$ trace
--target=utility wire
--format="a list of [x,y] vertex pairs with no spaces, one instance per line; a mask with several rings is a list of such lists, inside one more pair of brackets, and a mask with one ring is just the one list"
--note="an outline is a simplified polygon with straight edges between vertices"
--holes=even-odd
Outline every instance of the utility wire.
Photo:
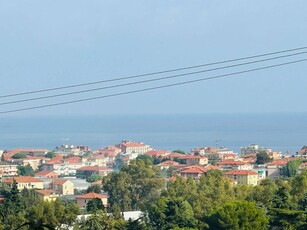
[[113,97],[124,95],[132,94],[142,92],[148,91],[165,88],[182,85],[209,80],[228,77],[245,73],[253,72],[261,70],[273,68],[281,66],[289,65],[302,62],[307,61],[307,59],[299,59],[299,60],[288,62],[281,63],[257,68],[241,71],[225,74],[209,77],[192,80],[176,83],[169,84],[141,89],[117,93],[94,97],[76,100],[69,101],[43,105],[30,107],[23,108],[10,110],[0,111],[0,114],[4,114],[22,111],[32,110],[37,109],[56,106],[76,103],[94,100]]
[[173,75],[164,77],[160,77],[158,78],[139,81],[133,82],[114,85],[96,88],[84,90],[65,93],[53,95],[24,99],[6,102],[0,103],[0,106],[4,105],[20,103],[45,99],[59,97],[78,94],[91,92],[96,91],[121,87],[126,86],[134,85],[151,82],[158,81],[186,76],[197,74],[214,71],[219,70],[236,67],[252,64],[269,61],[299,55],[307,53],[307,51],[303,51],[305,52],[302,52],[291,54],[274,57],[270,58],[253,61],[237,64],[225,66],[214,68],[203,70],[186,73]]
[[226,60],[222,61],[203,64],[185,67],[160,71],[130,76],[104,80],[84,83],[71,85],[43,89],[10,94],[5,95],[1,95],[0,98],[5,98],[24,95],[31,94],[39,93],[58,90],[72,88],[84,86],[92,85],[109,82],[124,80],[137,78],[161,74],[185,70],[202,67],[227,63],[232,62],[250,59],[268,56],[273,55],[290,52],[307,49],[307,46],[303,47],[302,47],[285,50],[256,55],[252,56],[248,56],[240,58]]

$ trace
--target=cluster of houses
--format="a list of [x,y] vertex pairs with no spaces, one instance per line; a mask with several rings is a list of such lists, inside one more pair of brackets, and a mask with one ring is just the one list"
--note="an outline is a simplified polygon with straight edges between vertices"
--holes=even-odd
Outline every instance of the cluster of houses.
[[[256,185],[266,177],[271,178],[279,177],[282,172],[282,168],[290,161],[298,158],[307,159],[307,147],[303,147],[294,157],[283,157],[280,152],[275,152],[268,148],[264,148],[254,144],[246,147],[242,147],[240,155],[228,149],[219,147],[208,147],[195,148],[188,154],[183,154],[179,152],[172,152],[164,150],[157,150],[141,142],[122,141],[121,143],[92,151],[88,146],[84,146],[62,145],[56,148],[51,152],[45,149],[19,149],[0,151],[1,158],[0,169],[0,173],[1,183],[11,186],[16,182],[18,190],[29,189],[35,189],[38,197],[46,201],[51,201],[63,196],[70,199],[74,199],[80,208],[86,207],[87,202],[95,198],[101,199],[104,205],[107,205],[107,194],[89,193],[81,195],[76,195],[76,189],[80,189],[80,181],[86,185],[85,187],[92,185],[84,181],[93,175],[98,175],[104,177],[113,171],[113,166],[118,158],[125,164],[127,164],[140,155],[146,155],[151,157],[159,162],[156,166],[165,171],[172,171],[172,176],[176,175],[180,175],[186,178],[190,177],[194,178],[198,178],[212,169],[221,170],[228,179],[234,184]],[[256,157],[259,152],[265,152],[271,157],[272,162],[262,165],[256,165]],[[31,166],[35,172],[35,176],[19,176],[18,170],[18,166]],[[302,163],[301,168],[307,167],[307,163]],[[101,180],[93,183],[101,186]]]

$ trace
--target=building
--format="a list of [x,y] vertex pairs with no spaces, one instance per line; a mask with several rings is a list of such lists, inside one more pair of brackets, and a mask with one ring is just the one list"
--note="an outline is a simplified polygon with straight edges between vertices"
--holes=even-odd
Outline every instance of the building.
[[267,148],[258,146],[257,144],[251,144],[251,145],[244,147],[239,148],[241,149],[241,155],[252,154],[256,154],[260,152],[264,152],[268,153],[268,154],[272,152],[272,149]]
[[210,170],[220,170],[220,168],[216,166],[211,165],[201,166],[194,165],[190,166],[187,166],[178,171],[180,171],[180,175],[186,178],[190,177],[194,178],[198,178],[205,174]]
[[233,170],[225,173],[226,176],[237,181],[237,184],[240,185],[250,185],[254,186],[258,184],[258,177],[259,177],[258,173],[255,172],[250,170]]
[[59,198],[59,195],[54,192],[54,191],[50,189],[46,189],[44,190],[37,190],[35,191],[39,199],[43,201],[53,202],[54,201],[58,198]]
[[50,185],[50,189],[51,189],[56,193],[62,195],[73,195],[74,193],[74,184],[70,181],[66,179],[53,179],[49,185]]
[[11,187],[12,187],[13,184],[15,180],[16,181],[18,190],[20,191],[24,189],[24,188],[29,189],[43,189],[43,181],[37,178],[32,177],[28,176],[19,176],[21,177],[17,177],[7,178],[2,181],[2,183],[6,184]]
[[144,143],[140,142],[122,141],[120,144],[116,145],[116,147],[121,149],[121,152],[127,155],[129,155],[129,158],[134,159],[139,155],[143,154],[152,150],[154,149],[149,146],[151,145],[145,145]]
[[208,157],[200,156],[188,155],[184,155],[186,156],[182,156],[178,159],[184,160],[185,161],[187,165],[207,165],[208,163]]
[[108,197],[106,195],[94,193],[95,192],[90,192],[92,193],[86,193],[88,194],[76,196],[76,201],[79,208],[86,208],[88,202],[96,198],[101,200],[103,205],[104,205],[106,208],[108,203],[107,201]]
[[113,171],[112,169],[103,167],[95,166],[85,166],[76,170],[76,177],[79,178],[87,178],[94,174],[101,176],[106,176]]
[[251,163],[243,161],[227,160],[226,161],[222,161],[217,163],[217,165],[225,171],[238,170],[251,170],[253,169],[253,165]]
[[35,174],[35,177],[38,178],[44,178],[42,179],[51,178],[58,178],[59,175],[55,172],[51,171],[49,171],[43,170],[45,171],[41,171]]
[[0,176],[3,177],[9,177],[16,176],[18,175],[18,171],[17,166],[16,164],[0,163]]

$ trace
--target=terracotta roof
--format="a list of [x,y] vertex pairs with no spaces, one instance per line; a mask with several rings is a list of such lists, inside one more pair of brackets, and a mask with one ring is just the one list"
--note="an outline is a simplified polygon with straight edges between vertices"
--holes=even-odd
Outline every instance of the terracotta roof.
[[226,161],[217,162],[217,165],[242,165],[249,164],[247,162],[239,161],[230,160],[226,160]]
[[46,189],[44,190],[35,190],[35,192],[45,196],[46,195],[50,195],[54,193],[55,192],[51,189]]
[[198,156],[190,155],[187,155],[179,157],[179,159],[199,159],[208,158],[206,157]]
[[113,169],[103,167],[95,166],[86,166],[82,167],[76,170],[87,171],[108,171]]
[[254,171],[250,170],[231,170],[233,171],[226,172],[225,175],[258,175],[258,173]]
[[3,180],[3,183],[13,183],[14,179],[15,179],[16,182],[19,183],[37,182],[43,182],[42,180],[29,176],[19,176],[21,177],[17,177],[7,178]]
[[127,147],[125,148],[130,147],[142,147],[146,146],[142,143],[136,142],[129,142],[125,143],[121,143],[121,145]]
[[55,185],[62,185],[68,181],[67,179],[53,179],[50,183],[50,184]]
[[97,180],[99,181],[93,182],[92,181],[91,185],[102,185],[102,180]]
[[81,158],[77,156],[74,156],[64,159],[65,162],[71,164],[80,163],[81,162]]
[[149,151],[145,153],[144,154],[144,155],[155,156],[159,156],[167,154],[167,151],[165,150],[153,150]]
[[91,193],[88,193],[84,195],[80,195],[75,197],[78,199],[93,199],[95,198],[104,199],[108,197],[106,195],[98,194],[93,192],[89,192]]
[[35,174],[37,176],[45,176],[51,173],[53,173],[58,174],[52,171],[42,170],[44,171],[41,171]]
[[162,162],[156,166],[170,166],[179,165],[179,163],[175,161],[174,161],[169,160]]
[[267,165],[271,166],[276,165],[283,166],[285,165],[290,161],[296,160],[296,158],[281,158],[283,159],[278,159],[272,162],[267,164]]

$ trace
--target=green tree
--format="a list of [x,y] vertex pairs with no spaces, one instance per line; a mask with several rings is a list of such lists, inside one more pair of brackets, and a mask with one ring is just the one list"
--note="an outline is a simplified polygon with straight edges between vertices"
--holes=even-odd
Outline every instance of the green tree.
[[197,226],[197,220],[195,219],[193,210],[190,204],[182,198],[168,198],[162,197],[154,204],[148,209],[148,224],[155,229],[168,229],[181,228],[186,227],[193,228]]
[[185,155],[186,154],[185,151],[181,150],[177,149],[179,150],[174,150],[173,152]]
[[95,182],[101,180],[102,180],[103,177],[98,175],[99,174],[92,174],[91,176],[86,179],[86,182],[90,183]]
[[87,188],[87,193],[93,192],[99,194],[101,193],[101,186],[99,185],[92,185]]
[[87,212],[90,213],[94,213],[98,211],[99,210],[104,210],[104,206],[101,200],[102,199],[96,198],[93,199],[89,201],[88,202],[86,208]]
[[165,183],[160,171],[148,161],[145,161],[138,159],[131,161],[129,165],[125,166],[117,173],[112,173],[107,176],[103,178],[103,190],[109,194],[108,202],[112,211],[113,206],[116,205],[123,211],[134,210],[138,210],[145,205],[145,203],[155,200],[159,198],[160,192],[163,187]]
[[256,164],[265,164],[269,162],[271,162],[272,159],[270,157],[267,152],[263,151],[260,151],[260,152],[256,154]]
[[34,176],[35,173],[32,167],[28,164],[27,166],[19,166],[17,167],[18,171],[18,175],[25,176]]
[[26,158],[26,154],[22,153],[17,153],[13,155],[12,158],[15,159],[19,159]]
[[283,175],[287,177],[293,177],[297,175],[299,171],[299,167],[302,162],[301,160],[295,160],[293,161],[289,161],[283,168]]
[[154,162],[154,158],[150,156],[142,154],[143,155],[140,155],[135,159],[139,160],[148,161],[152,163]]
[[112,216],[108,216],[105,211],[97,211],[97,212],[91,215],[86,219],[81,220],[80,225],[80,229],[83,230],[111,230],[114,228],[115,222]]
[[218,229],[239,230],[249,230],[247,229],[262,230],[267,229],[268,221],[263,211],[256,208],[256,206],[253,202],[243,201],[234,201],[223,204],[223,206],[219,208],[210,215],[205,218],[205,219],[208,224],[208,229]]
[[45,154],[45,157],[48,158],[53,158],[57,155],[53,152],[47,152],[49,153]]

